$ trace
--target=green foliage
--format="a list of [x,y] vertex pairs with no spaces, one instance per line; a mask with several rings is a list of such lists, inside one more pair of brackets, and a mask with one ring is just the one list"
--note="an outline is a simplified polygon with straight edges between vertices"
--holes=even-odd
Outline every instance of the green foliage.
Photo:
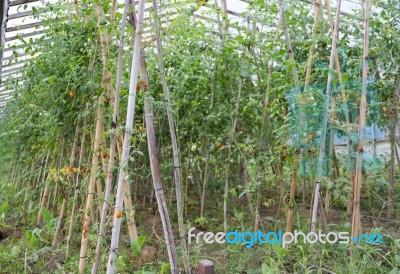
[[162,274],[166,274],[170,272],[170,265],[167,263],[162,263],[160,272],[158,273]]
[[131,249],[134,255],[136,256],[140,256],[143,244],[149,239],[145,236],[141,236],[143,235],[139,236],[137,240],[136,241],[134,240],[131,241]]
[[208,223],[208,219],[205,217],[198,217],[197,219],[196,217],[195,223],[197,227],[201,229],[205,229],[207,227]]
[[279,269],[277,269],[275,265],[275,267],[268,266],[267,264],[263,263],[262,266],[262,274],[273,274],[280,273]]
[[45,221],[48,228],[51,229],[52,227],[52,223],[53,217],[51,213],[48,209],[44,207],[45,208],[41,208],[41,210],[40,210],[43,217]]

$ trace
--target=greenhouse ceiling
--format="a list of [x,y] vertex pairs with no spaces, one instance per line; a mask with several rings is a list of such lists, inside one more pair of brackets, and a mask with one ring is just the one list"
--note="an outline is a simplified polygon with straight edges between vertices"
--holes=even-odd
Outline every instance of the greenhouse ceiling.
[[[46,6],[55,5],[58,1],[20,0],[3,0],[1,3],[1,33],[0,72],[0,118],[5,116],[4,109],[7,102],[13,98],[13,90],[8,89],[5,83],[10,79],[16,79],[22,82],[23,80],[20,71],[26,61],[32,58],[37,54],[34,49],[36,40],[44,35],[46,30],[41,21],[33,14],[33,10],[42,11]],[[229,0],[227,2],[228,18],[231,23],[237,23],[238,26],[245,26],[249,1]],[[210,24],[216,26],[216,18],[212,16],[211,10],[221,6],[218,0],[212,1],[197,1],[200,2],[193,14],[194,18]],[[177,2],[182,5],[186,1],[177,0],[170,4],[163,4],[163,14],[164,24],[173,17],[179,15]],[[351,15],[354,10],[361,9],[361,0],[343,0],[341,6],[341,11],[343,15]],[[145,15],[145,20],[150,18],[151,3],[148,3],[147,11]],[[312,8],[312,1],[304,0],[296,0],[303,3],[308,3]],[[230,32],[235,33],[235,28],[230,27]],[[332,10],[336,4],[336,0],[334,0]],[[119,0],[121,7],[123,2]],[[138,1],[134,1],[136,6]],[[151,37],[150,33],[147,34]]]

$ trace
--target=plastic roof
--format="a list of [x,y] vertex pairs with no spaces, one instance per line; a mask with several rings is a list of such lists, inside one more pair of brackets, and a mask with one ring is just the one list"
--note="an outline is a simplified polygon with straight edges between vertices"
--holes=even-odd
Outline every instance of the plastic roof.
[[[36,39],[44,35],[45,29],[42,22],[32,16],[32,7],[43,8],[45,4],[56,4],[56,0],[47,0],[43,2],[36,0],[2,0],[1,19],[1,43],[2,47],[0,53],[0,118],[4,116],[4,109],[6,102],[12,99],[13,90],[8,90],[4,83],[9,78],[17,79],[21,77],[20,68],[24,66],[26,60],[32,58],[31,54]],[[249,1],[231,0],[227,0],[228,17],[231,22],[236,22],[244,27],[246,19],[244,15],[247,9]],[[207,5],[201,7],[193,14],[198,20],[207,21],[215,25],[215,19],[211,20],[209,9],[214,7],[214,1],[219,8],[220,0],[210,0]],[[342,0],[341,10],[344,15],[352,14],[354,9],[362,9],[361,0]],[[176,15],[172,9],[163,9],[167,13],[164,17]],[[312,5],[312,0],[295,0],[306,4]],[[332,10],[336,5],[337,0],[331,0]],[[146,12],[145,17],[150,17],[149,12]],[[147,3],[146,6],[151,7],[151,3]],[[27,46],[33,47],[27,50]],[[20,38],[24,39],[23,43]],[[231,28],[230,31],[235,31]]]

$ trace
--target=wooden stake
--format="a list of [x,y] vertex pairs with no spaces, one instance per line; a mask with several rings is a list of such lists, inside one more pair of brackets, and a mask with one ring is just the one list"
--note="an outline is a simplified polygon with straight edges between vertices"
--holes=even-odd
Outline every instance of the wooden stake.
[[82,231],[82,236],[80,254],[79,269],[79,273],[83,274],[85,270],[87,253],[87,249],[89,241],[89,231],[92,214],[91,210],[93,203],[95,192],[95,186],[99,167],[100,135],[102,134],[101,129],[102,117],[103,115],[104,97],[100,95],[97,108],[97,113],[95,139],[93,145],[93,153],[91,167],[91,171],[88,185],[87,192],[86,204],[84,212],[84,219]]
[[[173,116],[169,88],[166,79],[165,73],[161,39],[160,36],[160,22],[158,12],[157,0],[152,1],[155,15],[155,19],[156,29],[155,33],[157,50],[158,62],[160,73],[160,78],[163,90],[165,100],[167,105],[166,108],[171,139],[173,152],[174,174],[175,187],[176,191],[177,209],[179,232],[180,239],[183,252],[184,260],[184,264],[185,272],[191,274],[188,252],[186,244],[185,231],[183,215],[183,206],[181,186],[180,158],[180,154],[179,150],[177,137],[174,120]],[[202,195],[201,205],[203,206],[203,197]]]
[[[139,0],[139,7],[138,12],[136,33],[133,54],[129,90],[129,94],[124,138],[123,143],[122,156],[120,160],[120,164],[116,197],[115,208],[115,212],[122,211],[123,209],[123,203],[124,193],[123,189],[125,180],[127,167],[129,160],[130,149],[133,126],[135,106],[136,106],[136,89],[139,71],[140,54],[142,39],[143,23],[145,0]],[[110,250],[107,268],[107,274],[115,273],[115,263],[119,242],[121,219],[117,214],[114,214],[112,234]]]
[[83,170],[82,169],[83,162],[86,145],[85,142],[86,136],[86,132],[85,132],[87,124],[87,119],[83,117],[84,121],[84,124],[82,130],[82,134],[80,148],[80,152],[78,166],[78,171],[76,175],[74,194],[73,199],[73,203],[71,213],[69,229],[67,238],[66,243],[66,258],[68,258],[70,249],[70,244],[72,240],[73,234],[74,229],[75,217],[78,207],[78,202],[77,202],[80,189],[82,175],[81,174]]
[[[67,208],[68,202],[68,196],[69,196],[65,189],[62,189],[63,197],[62,207],[59,216],[56,231],[53,240],[52,244],[52,248],[55,249],[57,246],[58,240],[61,233],[61,231],[63,227],[63,223]],[[73,140],[71,155],[67,172],[67,180],[70,181],[72,179],[74,163],[75,163],[75,159],[80,129],[80,122],[78,117],[78,120]]]
[[[45,184],[43,193],[41,199],[41,204],[40,209],[45,207],[47,203],[49,195],[50,183],[45,180],[45,176],[42,176],[42,183],[44,183]],[[43,217],[41,211],[42,210],[39,210],[37,221],[37,225],[41,226],[43,221]],[[45,162],[45,165],[43,173],[46,172],[48,163],[49,162],[50,150],[47,154]]]
[[[98,236],[96,248],[96,253],[92,269],[92,273],[97,273],[99,261],[101,253],[101,249],[103,238],[105,233],[105,229],[106,219],[108,214],[109,208],[109,204],[111,195],[113,172],[116,154],[117,132],[117,128],[119,113],[119,106],[120,98],[119,94],[121,89],[122,76],[123,64],[123,50],[127,16],[128,10],[130,6],[130,0],[125,0],[125,6],[123,12],[123,16],[121,22],[121,30],[118,51],[118,61],[117,68],[116,85],[114,97],[114,102],[113,107],[114,107],[112,123],[111,124],[111,129],[114,131],[112,137],[110,145],[110,150],[108,168],[106,176],[104,199],[101,215]],[[137,233],[136,236],[137,239]]]
[[[332,80],[333,76],[331,71],[333,70],[334,65],[334,61],[337,49],[338,38],[339,30],[339,24],[340,12],[341,0],[338,0],[334,30],[334,35],[332,41],[332,45],[329,66],[329,71],[328,76],[327,87],[325,97],[323,122],[321,135],[320,142],[320,151],[317,168],[317,181],[315,186],[313,207],[312,212],[311,227],[311,231],[315,233],[316,227],[316,222],[318,210],[318,207],[322,205],[320,202],[320,184],[323,177],[323,163],[325,155],[326,138],[327,132],[329,111],[331,102],[331,98]],[[323,225],[326,226],[325,222]],[[323,208],[320,210],[324,210]]]
[[[343,82],[341,69],[338,52],[336,50],[335,58],[336,72],[337,70],[340,88],[341,96],[344,106],[344,112],[346,124],[350,126],[349,112],[347,102],[346,95]],[[353,178],[354,176],[352,168],[351,146],[352,144],[350,133],[347,133],[347,152],[348,158],[350,162],[350,179],[349,184],[351,189],[353,189]],[[331,32],[333,38],[334,34],[334,24],[333,24],[331,8],[330,4],[330,0],[325,0],[326,8]],[[352,195],[353,194],[349,193],[348,198],[348,203],[346,211],[347,211],[347,215],[351,215],[352,207]],[[332,111],[333,116],[336,110]]]
[[[289,59],[292,64],[292,74],[295,87],[297,93],[300,93],[299,79],[298,74],[297,68],[295,64],[295,60],[290,37],[286,20],[285,11],[285,0],[281,0],[280,12],[280,16],[285,38]],[[299,133],[297,143],[298,148],[295,153],[294,158],[294,163],[292,172],[291,177],[291,189],[295,190],[297,182],[297,173],[299,166],[301,149],[300,151],[301,140],[301,136]],[[291,219],[293,214],[289,206],[287,225],[287,228],[292,223]],[[303,114],[304,113],[300,113],[301,117],[300,122],[303,126],[305,123],[305,118]],[[294,190],[292,196],[294,197],[295,193]]]
[[160,175],[157,154],[157,148],[155,135],[154,128],[154,119],[152,107],[152,97],[146,97],[145,102],[145,109],[146,123],[148,146],[150,162],[151,169],[154,187],[154,191],[156,196],[160,217],[163,225],[164,234],[171,268],[171,273],[175,274],[179,274],[179,268],[177,258],[176,250],[173,233],[166,204],[166,200]]
[[353,209],[352,226],[352,230],[351,237],[355,237],[359,236],[362,232],[361,224],[360,205],[361,188],[362,174],[362,166],[364,150],[364,146],[363,144],[365,131],[367,102],[366,97],[368,82],[368,71],[369,49],[369,24],[370,4],[370,0],[365,0],[364,38],[363,66],[362,73],[362,87],[360,108],[360,112],[358,132],[358,140],[357,159],[354,183],[354,188]]
[[[299,167],[300,161],[300,152],[301,151],[297,150],[294,157],[294,168],[291,175],[291,184],[289,197],[289,201],[287,210],[287,214],[286,231],[290,233],[292,226],[294,209],[296,193],[297,175],[297,171]],[[316,44],[316,39],[320,14],[320,9],[321,1],[317,0],[314,3],[314,20],[312,36],[312,43],[309,50],[308,58],[306,68],[306,77],[304,87],[306,91],[309,86],[311,78],[311,74],[315,48]],[[303,184],[307,183],[304,179]],[[305,178],[306,176],[304,173],[303,175]]]
[[396,138],[397,127],[398,117],[398,109],[397,105],[399,101],[400,95],[400,80],[399,78],[398,82],[395,99],[394,101],[396,104],[394,108],[394,112],[393,123],[391,131],[391,158],[390,162],[389,181],[389,191],[388,196],[387,215],[387,219],[392,219],[393,211],[394,211],[393,206],[394,185],[395,181],[395,155],[397,151]]

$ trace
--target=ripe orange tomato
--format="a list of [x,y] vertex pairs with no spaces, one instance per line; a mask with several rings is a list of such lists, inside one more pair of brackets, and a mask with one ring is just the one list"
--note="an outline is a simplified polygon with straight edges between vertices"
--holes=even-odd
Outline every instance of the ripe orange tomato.
[[148,88],[147,84],[143,81],[142,80],[141,85],[142,90],[147,90]]
[[141,90],[144,91],[148,89],[148,87],[146,83],[142,80],[139,80],[137,84],[136,90],[137,92]]
[[69,95],[70,97],[74,97],[75,95],[75,91],[74,90],[70,90]]
[[119,210],[117,210],[115,214],[116,218],[121,218],[122,214],[123,213]]

